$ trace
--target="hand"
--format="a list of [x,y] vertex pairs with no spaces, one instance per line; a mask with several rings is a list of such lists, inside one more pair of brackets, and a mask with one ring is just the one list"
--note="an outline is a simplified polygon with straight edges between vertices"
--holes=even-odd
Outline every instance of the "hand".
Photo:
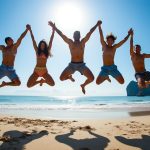
[[133,36],[133,29],[131,28],[128,32],[128,34]]
[[70,132],[72,135],[74,134],[75,130],[72,129]]
[[98,26],[102,24],[102,21],[100,19],[97,23]]
[[132,38],[134,34],[134,30],[132,29],[131,34]]
[[48,24],[49,25],[53,28],[54,26],[55,28],[55,24],[51,21],[49,21]]
[[28,23],[26,26],[27,31],[28,30],[31,31],[31,27]]
[[54,33],[55,31],[55,23],[54,22],[52,29]]
[[70,133],[71,134],[72,134],[73,136],[74,132],[76,132],[76,128],[71,128]]

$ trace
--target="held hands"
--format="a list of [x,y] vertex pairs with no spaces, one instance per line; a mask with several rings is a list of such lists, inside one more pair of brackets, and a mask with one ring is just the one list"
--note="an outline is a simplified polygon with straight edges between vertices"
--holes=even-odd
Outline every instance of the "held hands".
[[48,24],[49,25],[53,28],[55,27],[55,24],[51,21],[49,21]]
[[99,26],[103,23],[102,22],[100,19],[97,23],[97,26]]
[[54,23],[51,21],[50,22],[49,20],[48,25],[50,25],[52,28],[54,32],[56,27],[55,24],[56,23]]
[[131,28],[128,32],[129,35],[133,36],[133,29]]
[[26,29],[29,31],[31,31],[31,27],[28,23],[26,26]]
[[134,34],[134,30],[132,29],[131,34],[132,38]]

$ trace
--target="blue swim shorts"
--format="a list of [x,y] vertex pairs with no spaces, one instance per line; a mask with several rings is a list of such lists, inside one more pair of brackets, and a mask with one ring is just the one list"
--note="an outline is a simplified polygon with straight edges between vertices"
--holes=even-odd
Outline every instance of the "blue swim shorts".
[[122,76],[120,72],[118,70],[116,65],[112,65],[110,66],[102,66],[101,69],[101,73],[100,71],[99,76],[106,77],[108,77],[110,75],[115,78],[119,76]]
[[11,80],[13,80],[19,77],[17,76],[19,75],[17,75],[15,70],[13,66],[7,66],[2,64],[0,67],[0,79],[6,76]]

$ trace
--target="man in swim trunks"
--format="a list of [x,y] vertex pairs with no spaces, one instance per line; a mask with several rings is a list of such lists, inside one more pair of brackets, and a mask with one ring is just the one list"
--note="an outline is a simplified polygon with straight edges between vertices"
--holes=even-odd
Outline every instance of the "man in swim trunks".
[[132,32],[130,42],[130,54],[133,66],[135,70],[135,77],[138,83],[138,86],[140,89],[145,88],[150,84],[150,72],[148,71],[146,71],[145,66],[145,58],[150,58],[150,54],[141,54],[141,46],[139,45],[135,45],[134,47],[133,42],[133,34],[134,34],[132,30]]
[[86,77],[87,77],[87,80],[82,84],[81,85],[82,92],[85,94],[85,86],[92,82],[94,80],[94,76],[92,72],[90,70],[86,65],[84,62],[84,51],[86,42],[88,41],[91,35],[95,30],[98,27],[99,23],[98,21],[97,23],[84,38],[80,40],[81,36],[80,35],[80,31],[75,31],[73,36],[74,40],[70,39],[65,35],[51,22],[49,22],[49,23],[53,29],[54,28],[55,30],[69,46],[70,51],[71,55],[71,62],[69,64],[62,73],[60,77],[60,80],[63,81],[69,79],[74,82],[75,81],[72,76],[75,72],[75,71],[79,71],[80,73]]
[[14,64],[17,52],[17,49],[21,43],[22,39],[24,38],[27,33],[29,29],[29,25],[26,25],[26,30],[25,30],[15,44],[13,40],[11,37],[7,37],[5,38],[5,42],[7,46],[1,45],[0,44],[0,49],[2,52],[2,63],[0,67],[0,79],[6,76],[11,80],[11,82],[7,82],[3,81],[0,86],[0,87],[9,86],[19,86],[21,83],[17,74],[16,73],[15,69],[14,68]]
[[102,22],[101,22],[99,26],[100,40],[100,41],[102,45],[103,61],[103,67],[101,67],[101,71],[97,78],[96,82],[98,85],[105,81],[106,80],[110,82],[112,81],[110,80],[109,75],[110,75],[114,78],[121,84],[125,83],[124,82],[124,79],[120,72],[118,71],[117,67],[114,62],[114,59],[117,48],[118,48],[124,44],[128,39],[131,33],[131,28],[128,33],[128,34],[123,40],[116,44],[114,44],[116,39],[116,38],[113,34],[107,35],[106,40],[106,41],[104,40],[103,33],[101,26]]

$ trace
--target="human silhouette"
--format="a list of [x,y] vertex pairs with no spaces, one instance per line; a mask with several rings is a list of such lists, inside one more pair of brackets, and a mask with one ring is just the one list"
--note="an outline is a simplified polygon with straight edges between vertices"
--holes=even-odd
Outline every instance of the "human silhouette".
[[142,135],[142,138],[137,139],[139,138],[135,139],[128,139],[124,137],[120,136],[116,136],[115,138],[120,142],[124,144],[138,148],[141,148],[143,150],[150,150],[150,136],[146,135]]
[[15,150],[13,149],[20,150],[24,150],[24,146],[32,141],[40,138],[48,134],[49,133],[45,131],[37,133],[31,133],[31,135],[27,135],[29,136],[23,134],[22,132],[15,130],[11,130],[13,131],[8,131],[3,134],[3,137],[8,137],[12,140],[4,142],[0,145],[0,150]]
[[83,149],[88,150],[104,150],[107,146],[109,142],[109,141],[110,140],[105,137],[99,135],[90,131],[88,131],[89,133],[90,134],[94,136],[95,136],[95,138],[89,139],[90,138],[84,139],[76,139],[69,137],[76,131],[72,130],[71,129],[70,133],[59,135],[55,137],[57,138],[55,138],[58,142],[63,143],[69,146],[74,150],[85,150]]

